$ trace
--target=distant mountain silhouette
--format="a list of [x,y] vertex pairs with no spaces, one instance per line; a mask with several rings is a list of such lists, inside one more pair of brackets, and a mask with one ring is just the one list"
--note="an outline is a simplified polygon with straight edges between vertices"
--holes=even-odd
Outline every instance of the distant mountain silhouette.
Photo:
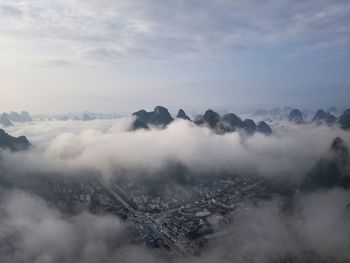
[[[207,127],[213,130],[215,133],[220,134],[242,130],[251,135],[257,132],[262,133],[268,135],[272,134],[272,130],[270,126],[265,122],[259,122],[258,126],[254,121],[250,119],[246,119],[243,121],[236,115],[232,113],[227,113],[222,116],[218,113],[210,109],[202,115],[198,115],[193,122],[197,125]],[[150,129],[149,125],[159,126],[164,128],[165,127],[174,120],[167,109],[161,106],[156,106],[154,111],[148,112],[144,110],[140,110],[132,114],[135,118],[132,123],[131,130],[144,129]],[[175,118],[179,118],[191,121],[191,120],[181,108]]]
[[219,128],[220,131],[225,132],[233,132],[240,128],[243,128],[242,123],[242,121],[239,117],[232,113],[229,113],[222,116]]
[[254,134],[256,132],[257,128],[257,127],[254,121],[250,119],[246,119],[242,122],[241,127],[249,134]]
[[348,147],[344,141],[340,137],[336,137],[333,141],[328,152],[317,162],[315,166],[308,174],[305,181],[303,183],[302,188],[307,190],[316,188],[321,187],[326,188],[330,188],[335,186],[339,186],[343,187],[348,188],[350,187],[350,156]]
[[175,117],[178,118],[191,121],[192,120],[188,117],[183,109],[180,109],[178,112],[177,116]]
[[198,125],[205,125],[213,129],[216,127],[219,122],[221,117],[220,116],[218,113],[210,109],[204,113],[204,114],[202,118],[194,122]]
[[289,121],[294,123],[296,124],[300,124],[304,123],[304,120],[302,112],[298,109],[294,109],[291,111],[290,112],[288,116],[288,119]]
[[133,120],[131,126],[131,130],[136,130],[143,129],[148,130],[149,128],[149,126],[145,123],[139,119],[137,118]]
[[330,107],[327,111],[327,113],[334,115],[337,115],[338,111],[336,107],[334,106]]
[[154,125],[164,127],[171,123],[174,120],[167,109],[165,107],[159,106],[154,107],[154,111],[148,112],[144,110],[137,111],[132,114],[133,115],[138,119],[144,123],[148,125]]
[[11,121],[10,122],[9,114],[5,113],[2,113],[0,116],[0,124],[4,127],[14,126],[13,125]]
[[254,117],[257,117],[261,118],[261,117],[265,118],[281,120],[288,119],[288,116],[291,110],[294,110],[290,107],[285,107],[283,108],[275,108],[271,110],[262,109],[256,110],[253,114]]
[[[94,116],[89,115],[91,114],[85,113],[84,113],[81,119],[83,121],[91,121],[96,119],[96,117]],[[73,119],[79,120],[79,118],[74,118],[73,116]]]
[[203,125],[207,126],[215,131],[220,134],[229,132],[233,132],[239,130],[244,130],[247,134],[251,135],[257,132],[261,132],[265,134],[271,134],[272,132],[271,128],[268,124],[264,123],[260,125],[259,129],[254,121],[250,119],[246,119],[243,121],[236,115],[232,113],[225,114],[221,117],[218,113],[212,110],[207,110],[201,119],[194,121],[198,125]]
[[272,130],[271,128],[266,122],[262,121],[258,123],[257,128],[257,132],[258,132],[262,133],[266,135],[270,135],[272,134]]
[[13,137],[8,134],[2,129],[0,129],[0,148],[5,149],[9,149],[13,151],[17,151],[24,150],[30,147],[30,143],[29,142],[25,136],[15,137]]
[[16,122],[28,122],[32,121],[32,119],[29,113],[25,111],[23,111],[20,113],[18,113],[14,111],[13,111],[9,113],[9,117],[11,121]]
[[[313,110],[307,109],[294,109],[290,107],[282,107],[284,108],[264,109],[258,109],[253,112],[252,116],[257,117],[261,120],[267,121],[272,120],[288,120],[295,123],[299,124],[304,122],[312,122],[313,117],[315,117],[318,112]],[[328,116],[332,116],[339,119],[341,112],[334,106],[327,108],[322,110],[322,111],[329,115]],[[325,120],[317,122],[317,120],[314,121],[314,123],[325,124],[330,125],[334,123],[334,118],[328,119],[326,114]],[[300,119],[300,112],[302,117]]]
[[324,110],[321,109],[317,111],[312,120],[312,122],[318,124],[322,124],[324,123],[328,125],[331,125],[335,123],[337,119],[336,117],[329,113],[324,111]]
[[348,110],[345,110],[343,114],[340,116],[338,121],[342,129],[347,130],[349,130],[350,128],[350,109],[346,109]]

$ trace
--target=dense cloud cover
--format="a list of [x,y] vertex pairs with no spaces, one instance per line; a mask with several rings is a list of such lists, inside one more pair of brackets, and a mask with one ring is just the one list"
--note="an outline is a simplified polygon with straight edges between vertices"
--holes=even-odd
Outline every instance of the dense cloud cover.
[[[120,170],[128,170],[141,177],[144,173],[155,176],[171,162],[180,162],[195,172],[217,174],[224,171],[237,172],[256,172],[266,177],[287,176],[298,178],[306,173],[329,149],[331,143],[336,136],[342,137],[346,143],[350,146],[350,134],[336,127],[309,125],[293,125],[281,122],[273,124],[275,133],[271,136],[256,134],[252,136],[236,132],[219,136],[206,128],[196,126],[184,120],[177,120],[165,129],[142,130],[130,132],[131,118],[117,120],[99,120],[87,122],[75,121],[61,121],[39,122],[18,125],[7,130],[13,135],[25,134],[34,146],[30,151],[15,153],[5,151],[1,153],[2,174],[29,176],[34,173],[76,175],[83,170],[91,170],[98,171],[107,178],[118,176]],[[350,192],[340,189],[331,189],[297,195],[295,203],[295,213],[288,215],[277,209],[280,201],[278,197],[255,206],[247,204],[247,209],[237,217],[229,229],[230,234],[221,240],[213,241],[200,257],[173,259],[176,262],[279,262],[286,255],[298,262],[310,257],[311,263],[326,260],[339,261],[350,257],[348,247],[350,234],[349,215]],[[115,217],[94,215],[84,212],[80,214],[67,216],[38,197],[21,192],[8,192],[6,189],[1,197],[0,230],[0,256],[8,262],[63,262],[168,262],[168,260],[143,247],[119,243],[125,235],[125,226]]]
[[15,135],[25,134],[35,147],[30,151],[15,154],[7,152],[2,153],[3,167],[8,172],[15,170],[20,173],[29,172],[65,171],[69,173],[83,169],[91,169],[96,170],[109,177],[122,169],[152,173],[161,170],[171,162],[179,162],[198,172],[235,171],[252,171],[267,176],[275,176],[281,174],[289,174],[294,177],[303,174],[312,167],[319,158],[327,152],[333,139],[338,136],[344,139],[346,143],[350,145],[350,137],[349,133],[333,127],[306,125],[301,126],[286,124],[276,124],[274,128],[275,133],[272,137],[259,134],[248,136],[237,132],[223,135],[215,135],[208,129],[196,126],[184,120],[177,120],[165,129],[154,129],[147,131],[126,132],[130,124],[130,118],[113,121],[95,121],[84,123],[77,121],[38,122],[31,124],[20,125],[7,130]]
[[[0,217],[0,257],[3,262],[33,262],[37,263],[70,262],[115,262],[120,260],[122,262],[138,262],[141,260],[142,248],[136,248],[128,247],[125,237],[125,226],[115,217],[109,216],[93,215],[86,212],[73,216],[66,216],[54,208],[49,206],[45,201],[35,196],[20,192],[7,192],[2,193],[0,206],[1,210]],[[146,257],[152,258],[152,255],[145,254],[145,262],[153,262]]]
[[294,215],[287,215],[280,212],[276,209],[278,206],[278,200],[262,203],[257,207],[252,207],[246,212],[238,217],[232,227],[232,234],[220,245],[231,251],[232,255],[244,262],[244,260],[255,262],[274,262],[279,259],[283,259],[286,255],[293,259],[291,262],[323,262],[321,259],[325,259],[329,260],[333,257],[334,259],[349,258],[350,254],[348,248],[350,229],[350,210],[345,208],[350,203],[350,192],[338,189],[322,191],[316,193],[300,195],[296,203],[296,208],[299,211]]

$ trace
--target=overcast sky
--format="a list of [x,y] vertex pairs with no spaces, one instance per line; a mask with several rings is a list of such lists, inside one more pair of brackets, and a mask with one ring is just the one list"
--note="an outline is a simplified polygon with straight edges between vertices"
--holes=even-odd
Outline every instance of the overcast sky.
[[316,108],[333,106],[350,107],[350,1],[322,0],[309,1],[209,0],[31,0],[0,0],[0,111],[19,110],[25,109],[35,113],[53,113],[84,110],[127,113],[142,108],[150,109],[159,104],[174,110],[180,107],[190,110],[202,110],[208,107],[238,111],[263,107],[286,106]]

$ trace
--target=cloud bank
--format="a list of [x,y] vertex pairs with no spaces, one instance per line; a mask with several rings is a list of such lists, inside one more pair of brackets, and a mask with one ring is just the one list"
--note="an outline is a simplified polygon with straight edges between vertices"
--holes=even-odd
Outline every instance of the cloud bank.
[[[0,252],[1,260],[5,262],[27,262],[44,263],[67,262],[140,262],[143,249],[128,245],[128,240],[125,231],[126,227],[115,216],[98,216],[86,212],[72,216],[68,216],[63,214],[55,208],[51,207],[43,200],[38,197],[22,192],[8,192],[6,191],[2,193],[0,205],[1,209],[0,218]],[[152,254],[144,253],[145,262],[151,262]]]
[[181,163],[196,173],[212,173],[229,172],[236,173],[249,172],[267,176],[289,175],[296,178],[311,169],[314,164],[327,152],[333,139],[339,135],[350,146],[350,137],[349,133],[338,128],[324,127],[318,127],[311,125],[305,125],[299,126],[287,124],[279,124],[274,127],[275,134],[271,136],[256,134],[252,136],[246,136],[237,132],[220,135],[215,135],[208,129],[196,126],[186,121],[178,120],[173,123],[163,130],[157,129],[146,131],[126,132],[131,119],[125,118],[115,122],[107,121],[94,121],[86,123],[77,121],[61,122],[34,122],[33,124],[16,126],[10,130],[14,135],[21,134],[27,135],[34,147],[31,151],[16,153],[2,152],[2,164],[4,172],[18,174],[41,172],[74,173],[83,170],[90,170],[97,171],[106,177],[117,176],[119,171],[126,170],[134,172],[142,171],[149,174],[156,173],[167,167],[168,163]]

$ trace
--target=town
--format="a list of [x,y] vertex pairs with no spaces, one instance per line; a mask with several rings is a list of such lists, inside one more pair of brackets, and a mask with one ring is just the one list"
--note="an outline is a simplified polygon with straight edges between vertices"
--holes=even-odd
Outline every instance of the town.
[[87,177],[57,177],[53,180],[46,180],[45,189],[52,189],[49,199],[58,206],[62,207],[71,213],[76,210],[88,209],[91,213],[102,214],[112,214],[121,219],[127,227],[129,242],[140,245],[144,245],[151,248],[164,249],[172,256],[198,255],[205,246],[213,239],[230,234],[229,226],[235,219],[235,215],[245,209],[248,203],[253,203],[268,195],[264,185],[261,180],[253,176],[241,177],[237,176],[225,179],[212,176],[199,177],[194,185],[188,186],[182,186],[171,181],[161,187],[162,191],[150,192],[144,184],[129,180],[119,178],[105,181],[95,176]]

